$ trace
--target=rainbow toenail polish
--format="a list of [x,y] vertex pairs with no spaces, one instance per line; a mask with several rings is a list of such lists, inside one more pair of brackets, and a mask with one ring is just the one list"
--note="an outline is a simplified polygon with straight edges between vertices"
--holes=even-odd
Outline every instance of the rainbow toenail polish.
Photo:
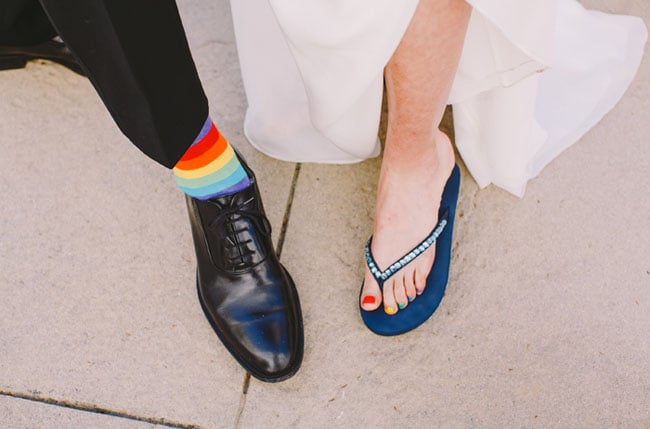
[[409,296],[407,297],[409,302],[410,302],[414,301],[415,297],[411,297]]
[[405,308],[406,306],[406,304],[400,303],[398,303],[398,307],[400,310]]
[[374,296],[365,296],[362,301],[362,305],[368,305],[375,304],[376,300]]
[[421,295],[423,291],[422,289],[416,289],[416,291],[417,295]]
[[388,315],[392,315],[396,313],[396,309],[392,307],[388,306],[390,307],[385,307],[385,311]]

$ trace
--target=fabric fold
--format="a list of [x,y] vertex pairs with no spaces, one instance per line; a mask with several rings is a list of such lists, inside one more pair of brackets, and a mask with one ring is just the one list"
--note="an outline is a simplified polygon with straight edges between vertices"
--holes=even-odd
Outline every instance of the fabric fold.
[[[605,14],[586,10],[574,0],[467,0],[473,8],[462,56],[449,100],[453,105],[457,148],[480,187],[493,183],[519,196],[523,195],[527,181],[601,119],[620,99],[636,73],[647,38],[647,29],[640,18]],[[418,0],[314,0],[299,2],[288,0],[252,0],[231,3],[244,84],[249,104],[245,122],[245,134],[253,145],[270,156],[294,162],[350,163],[376,156],[380,149],[377,139],[383,88],[383,69],[401,40],[416,8]]]

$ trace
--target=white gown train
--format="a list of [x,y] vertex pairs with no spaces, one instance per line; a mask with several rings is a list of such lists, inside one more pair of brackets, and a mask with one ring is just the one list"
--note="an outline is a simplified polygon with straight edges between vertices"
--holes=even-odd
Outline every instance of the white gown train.
[[[636,17],[612,15],[586,10],[575,0],[467,0],[473,8],[463,51],[449,101],[453,105],[456,145],[470,172],[481,188],[493,183],[520,197],[524,194],[526,183],[563,150],[575,142],[616,104],[631,82],[639,65],[647,38],[647,30],[642,20]],[[231,3],[243,80],[249,104],[244,127],[250,143],[272,157],[295,162],[350,163],[378,155],[380,149],[377,138],[383,88],[383,69],[399,43],[414,13],[418,0],[245,0]]]

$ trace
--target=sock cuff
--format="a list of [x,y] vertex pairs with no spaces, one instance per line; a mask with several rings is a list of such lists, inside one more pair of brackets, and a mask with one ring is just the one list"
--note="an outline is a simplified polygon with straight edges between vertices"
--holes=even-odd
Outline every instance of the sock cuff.
[[190,147],[193,146],[202,140],[208,133],[211,129],[213,125],[213,121],[209,115],[208,116],[198,135],[195,139]]
[[236,193],[250,186],[251,182],[233,149],[222,134],[221,135],[209,116],[195,140],[172,169],[175,180],[182,191],[191,196],[203,200]]

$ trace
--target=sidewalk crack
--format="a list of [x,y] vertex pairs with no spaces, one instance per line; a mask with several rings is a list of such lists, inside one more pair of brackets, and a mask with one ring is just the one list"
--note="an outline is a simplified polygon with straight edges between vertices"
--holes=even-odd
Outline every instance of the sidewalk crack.
[[296,188],[301,168],[301,163],[296,163],[288,197],[284,215],[279,235],[278,242],[276,249],[276,253],[279,260],[281,255],[283,248],[287,230],[294,198]]
[[202,429],[198,425],[180,422],[165,418],[145,416],[140,415],[126,411],[112,409],[89,403],[77,401],[72,401],[42,396],[34,393],[29,393],[0,389],[0,396],[4,396],[36,402],[80,411],[106,415],[121,418],[149,423],[172,428],[189,429]]
[[246,404],[247,394],[250,383],[251,376],[250,373],[246,372],[245,375],[242,390],[241,396],[240,397],[239,406],[236,413],[234,423],[234,429],[239,429],[240,425],[241,418]]

